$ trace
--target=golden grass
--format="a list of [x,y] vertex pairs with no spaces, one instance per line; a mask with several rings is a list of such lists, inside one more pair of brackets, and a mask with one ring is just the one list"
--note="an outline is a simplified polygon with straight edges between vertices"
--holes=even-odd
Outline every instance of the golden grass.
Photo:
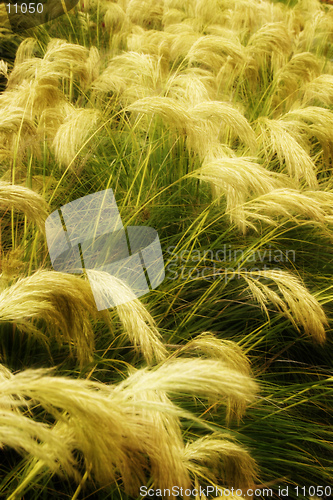
[[[137,134],[135,142],[148,141],[157,122],[162,137],[164,130],[170,131],[175,139],[184,138],[195,168],[186,175],[211,184],[213,202],[226,198],[226,213],[243,238],[248,230],[259,231],[263,224],[277,225],[292,220],[295,224],[312,223],[331,236],[333,217],[332,192],[321,176],[331,169],[333,154],[333,65],[325,59],[333,40],[333,8],[322,6],[318,0],[300,0],[292,10],[280,3],[250,0],[119,0],[114,2],[86,0],[77,20],[85,34],[93,27],[89,9],[98,9],[110,39],[106,48],[88,47],[56,38],[50,39],[44,52],[34,38],[26,38],[19,47],[13,68],[0,60],[0,72],[7,80],[7,88],[0,96],[0,159],[12,183],[0,181],[0,209],[20,211],[43,232],[48,210],[44,197],[23,186],[13,184],[19,175],[25,176],[26,160],[40,159],[46,143],[60,166],[75,167],[75,160],[98,128],[106,124],[117,129],[118,116]],[[239,421],[248,405],[254,402],[258,388],[251,376],[249,361],[236,343],[218,339],[206,331],[170,355],[152,315],[124,284],[109,276],[87,269],[88,278],[99,283],[101,297],[129,300],[116,308],[124,334],[148,366],[132,371],[122,382],[114,385],[62,377],[45,370],[28,370],[15,374],[0,365],[1,444],[31,458],[28,481],[44,467],[79,481],[84,473],[103,486],[122,479],[125,492],[137,495],[138,487],[151,479],[156,487],[189,486],[200,478],[240,487],[252,484],[257,469],[248,451],[226,434],[213,434],[185,442],[181,424],[183,418],[203,422],[174,403],[172,398],[190,396],[226,406],[227,425],[232,416]],[[44,330],[74,351],[82,368],[94,360],[94,319],[100,318],[89,281],[73,275],[38,269],[25,277],[22,246],[8,251],[1,263],[0,321],[47,340]],[[297,329],[319,343],[325,342],[327,318],[321,304],[296,275],[286,271],[261,270],[254,276],[243,272],[244,293],[258,303],[268,318],[272,306]],[[42,423],[34,418],[34,407],[51,416]],[[0,37],[8,36],[8,29],[2,27]]]
[[251,277],[243,273],[243,277],[248,285],[248,290],[260,305],[269,319],[267,303],[271,303],[288,318],[299,332],[301,326],[305,333],[310,336],[317,342],[323,344],[326,338],[325,327],[329,324],[326,315],[322,307],[314,296],[309,292],[298,278],[290,272],[278,270],[262,270],[257,273],[253,273],[259,278],[266,278],[272,281],[277,287],[279,294],[262,281],[252,276]]
[[52,145],[57,161],[64,166],[68,166],[73,163],[77,153],[84,144],[86,140],[90,135],[92,130],[96,127],[101,118],[101,114],[98,110],[88,109],[77,109],[73,108],[59,127],[56,132]]
[[231,441],[218,439],[213,435],[201,438],[187,445],[184,453],[185,459],[188,463],[188,468],[194,472],[208,478],[217,485],[219,478],[222,478],[223,483],[235,489],[248,487],[255,476],[255,465],[247,450]]
[[152,364],[154,360],[161,361],[165,359],[167,351],[162,341],[161,336],[152,317],[142,303],[136,297],[132,290],[121,280],[105,272],[88,269],[87,274],[89,281],[94,283],[93,288],[95,297],[99,303],[105,303],[105,309],[111,303],[117,303],[117,312],[126,334],[136,350],[140,349],[148,364]]
[[84,363],[91,359],[94,344],[94,340],[91,316],[96,318],[97,312],[95,302],[88,282],[73,275],[40,269],[30,276],[24,278],[20,278],[13,284],[4,289],[0,295],[0,322],[13,322],[24,331],[46,338],[33,322],[37,319],[42,319],[61,345],[65,340],[71,349],[73,341],[76,353],[81,363]]
[[263,222],[271,225],[276,226],[281,222],[281,217],[288,221],[293,220],[296,224],[300,224],[307,220],[314,224],[318,225],[325,231],[330,232],[330,226],[329,224],[332,220],[332,213],[333,193],[320,191],[305,191],[301,192],[297,190],[283,188],[281,189],[276,189],[252,199],[244,204],[242,212],[242,223],[246,226],[256,230],[258,229],[258,222]]
[[[117,475],[121,475],[127,493],[137,494],[139,486],[146,483],[147,457],[150,463],[150,471],[157,487],[187,486],[191,484],[190,475],[203,474],[213,478],[222,463],[229,479],[243,485],[251,484],[254,478],[254,463],[245,449],[230,441],[231,437],[217,434],[194,442],[185,446],[181,436],[179,417],[191,418],[191,414],[175,406],[165,394],[169,393],[196,394],[203,398],[212,397],[217,402],[236,396],[251,402],[256,391],[256,385],[250,378],[230,369],[222,361],[184,359],[169,361],[151,370],[145,369],[138,370],[118,385],[112,386],[91,381],[52,376],[49,370],[28,370],[12,375],[6,368],[2,368],[0,380],[2,415],[1,420],[6,433],[1,435],[1,444],[12,447],[22,454],[30,453],[39,460],[36,471],[42,466],[78,479],[80,473],[79,458],[73,454],[76,449],[82,453],[87,471],[101,484],[107,484],[116,480]],[[36,406],[43,408],[57,420],[55,424],[41,423],[26,415],[25,410]]]
[[301,181],[305,182],[309,187],[314,188],[318,187],[316,172],[316,166],[309,154],[293,135],[289,122],[281,120],[270,120],[266,118],[260,118],[258,122],[261,129],[261,139],[265,152],[266,157],[271,158],[275,153],[281,164],[285,163],[287,172],[296,182],[298,186]]
[[[209,332],[204,332],[196,337],[185,345],[180,347],[177,355],[189,352],[198,354],[202,357],[220,360],[228,366],[229,366],[231,370],[236,370],[240,373],[247,376],[251,375],[250,368],[250,364],[248,359],[238,344],[232,341],[219,339],[214,335]],[[230,398],[227,408],[227,422],[234,418],[239,421],[245,411],[246,405],[246,401],[242,401]]]
[[44,198],[40,195],[28,188],[20,185],[14,185],[4,181],[0,181],[0,209],[4,211],[12,209],[23,212],[27,219],[33,221],[37,226],[39,230],[43,233],[45,232],[45,221],[48,215],[49,209],[48,205]]
[[199,169],[189,175],[196,177],[211,184],[213,190],[213,194],[218,200],[224,193],[227,201],[227,211],[230,215],[231,221],[237,224],[244,234],[246,230],[246,221],[243,206],[250,194],[257,195],[268,193],[282,185],[283,176],[270,172],[249,157],[234,157],[230,158],[225,156],[206,163]]
[[310,81],[305,84],[303,90],[304,92],[302,100],[302,104],[305,106],[312,104],[314,100],[318,102],[324,106],[331,106],[333,103],[333,75],[329,74],[322,74]]

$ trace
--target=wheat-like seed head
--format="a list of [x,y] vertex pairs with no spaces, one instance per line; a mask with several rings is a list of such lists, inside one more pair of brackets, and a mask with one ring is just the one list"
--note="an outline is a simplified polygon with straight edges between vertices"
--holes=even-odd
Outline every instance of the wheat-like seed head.
[[191,26],[185,23],[181,23],[177,24],[173,24],[166,28],[166,32],[171,33],[175,36],[171,39],[170,54],[170,61],[178,61],[186,57],[194,44],[200,37],[199,33],[195,32]]
[[163,14],[163,0],[129,0],[126,10],[126,14],[133,23],[141,26],[145,28],[153,28],[157,29],[160,28]]
[[39,118],[38,128],[37,130],[40,135],[44,137],[50,138],[54,138],[61,125],[63,125],[67,118],[73,114],[74,109],[72,105],[64,101],[62,101],[54,107],[46,107],[42,112]]
[[288,109],[295,104],[294,103],[298,96],[298,92],[301,85],[312,80],[320,75],[321,70],[318,58],[313,53],[307,52],[294,54],[291,58],[281,69],[276,72],[274,83],[276,87],[272,99],[272,106],[276,115],[281,109]]
[[218,359],[230,366],[230,368],[238,371],[243,374],[248,375],[250,374],[250,364],[248,359],[238,344],[233,341],[221,339],[209,332],[204,332],[197,336],[179,349],[179,355],[186,351],[198,353],[202,356],[206,356],[210,359]]
[[161,489],[168,488],[172,484],[176,484],[184,488],[188,488],[191,484],[190,477],[187,465],[183,459],[184,447],[184,443],[181,430],[181,425],[179,408],[174,404],[164,391],[146,390],[139,390],[135,391],[129,390],[129,401],[133,401],[140,410],[142,417],[156,429],[155,446],[148,451],[149,443],[144,443],[150,456],[151,470],[151,475],[154,479]]
[[208,3],[203,0],[197,0],[194,4],[194,17],[201,20],[205,24],[220,24],[223,18],[223,10],[220,0],[213,0]]
[[236,107],[231,104],[218,101],[203,101],[188,109],[195,120],[208,120],[212,122],[220,133],[222,137],[222,142],[226,142],[223,138],[223,136],[226,140],[227,134],[224,128],[231,129],[249,148],[253,154],[256,149],[256,139],[255,134],[250,125],[244,116]]
[[163,364],[152,369],[144,368],[132,374],[124,381],[120,384],[120,388],[127,388],[132,391],[140,391],[146,389],[160,391],[164,391],[170,394],[195,394],[199,397],[209,399],[215,402],[227,403],[230,398],[233,401],[238,401],[242,404],[252,402],[257,391],[257,385],[248,375],[241,373],[236,369],[231,369],[229,364],[216,359],[181,358],[175,360],[171,359],[164,362]]
[[256,223],[261,222],[276,226],[281,222],[281,217],[288,221],[292,220],[296,223],[301,224],[304,220],[308,220],[322,227],[323,230],[327,231],[327,223],[331,220],[333,199],[333,193],[318,191],[307,191],[301,192],[295,189],[281,188],[270,191],[247,202],[242,206],[244,219],[243,223],[249,227],[256,229]]
[[158,93],[158,89],[163,83],[166,76],[166,68],[162,56],[132,52],[127,52],[113,58],[110,62],[107,67],[93,83],[92,88],[97,91],[108,92],[112,91],[121,94],[125,102],[131,103],[138,99]]
[[161,31],[152,30],[146,31],[143,29],[139,32],[135,32],[128,36],[127,40],[127,44],[128,50],[138,53],[143,53],[148,54],[159,57],[163,57],[164,60],[169,62],[170,58],[170,48],[171,40],[175,37],[172,34]]
[[[183,346],[181,345],[177,354],[189,353],[193,352],[210,359],[215,359],[220,360],[228,365],[230,369],[235,370],[244,375],[250,375],[250,364],[248,359],[236,342],[220,339],[209,332],[204,332]],[[227,405],[227,413],[226,417],[228,422],[234,417],[239,421],[246,409],[246,401],[242,402],[239,400],[233,400],[230,398]]]
[[156,114],[161,117],[166,124],[179,130],[185,132],[193,120],[187,111],[183,103],[169,97],[149,97],[147,98],[141,99],[128,106],[127,110],[145,113],[151,115]]
[[[95,47],[91,47],[89,51],[89,55],[85,63],[85,70],[82,75],[80,81],[83,89],[87,88],[98,78],[100,73],[101,59],[99,50]],[[116,4],[111,4],[114,5]]]
[[319,54],[324,53],[328,43],[332,43],[332,38],[331,29],[333,16],[331,10],[328,12],[324,12],[322,5],[318,0],[308,0],[305,6],[305,0],[303,2],[299,2],[294,9],[296,13],[299,8],[302,10],[301,17],[302,15],[303,26],[298,38],[298,50],[315,52]]
[[105,28],[113,33],[126,32],[129,26],[129,20],[124,11],[122,7],[116,3],[110,3],[107,8],[104,17]]
[[171,76],[166,84],[167,90],[167,96],[177,100],[186,102],[193,106],[199,104],[203,101],[209,101],[213,94],[213,92],[208,83],[202,76],[189,71],[185,71],[177,75],[171,75]]
[[[0,135],[3,142],[6,145],[14,146],[19,135],[24,138],[33,136],[36,137],[36,128],[34,123],[24,108],[22,107],[12,105],[2,108],[0,120]],[[1,99],[0,104],[1,106]]]
[[2,75],[6,78],[8,78],[8,63],[2,60],[0,60],[0,75]]
[[190,65],[195,65],[199,64],[207,68],[216,73],[217,73],[221,66],[226,60],[228,56],[232,59],[233,63],[239,65],[243,65],[246,61],[246,55],[244,55],[244,48],[239,41],[236,36],[231,41],[228,37],[224,38],[220,36],[206,35],[197,40],[192,46],[187,55],[187,59]]
[[285,114],[282,118],[287,124],[291,120],[294,124],[298,122],[299,129],[302,130],[304,135],[310,140],[315,137],[321,145],[323,149],[330,151],[333,140],[333,114],[331,110],[325,108],[314,106],[306,106],[308,107],[294,109]]
[[291,44],[291,38],[283,22],[277,22],[273,23],[266,23],[250,37],[247,47],[260,56],[264,54],[271,54],[275,52],[281,53],[290,52]]

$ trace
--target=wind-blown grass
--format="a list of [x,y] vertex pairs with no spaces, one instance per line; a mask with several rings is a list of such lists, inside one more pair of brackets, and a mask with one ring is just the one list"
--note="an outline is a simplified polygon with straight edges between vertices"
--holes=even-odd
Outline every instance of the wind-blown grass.
[[[328,484],[331,477],[332,347],[332,148],[333,8],[316,0],[289,2],[214,0],[146,0],[86,0],[61,18],[18,35],[0,28],[0,49],[19,46],[15,57],[0,61],[0,72],[7,86],[0,95],[0,251],[0,356],[2,470],[0,476],[0,492],[7,498],[89,498],[138,498],[138,486],[161,487],[214,484],[222,488],[269,484],[277,494],[277,486]],[[52,271],[43,230],[47,214],[80,197],[110,188],[114,191],[124,225],[150,225],[158,231],[164,256],[166,277],[159,287],[140,299],[114,277],[98,274],[106,298],[128,297],[128,303],[98,313],[89,280],[98,277],[93,269],[80,276]]]
[[[223,438],[223,434],[214,438],[204,452],[201,440],[196,447],[193,443],[185,449],[181,438],[179,417],[191,418],[190,413],[178,409],[166,396],[167,392],[193,393],[218,402],[226,398],[251,401],[256,390],[256,385],[249,377],[231,370],[220,361],[184,359],[168,362],[154,370],[141,369],[137,371],[115,387],[86,380],[74,380],[49,375],[45,370],[29,370],[13,375],[5,371],[1,383],[2,427],[8,430],[2,437],[1,444],[12,447],[21,453],[28,453],[38,458],[33,474],[38,474],[42,467],[79,479],[79,462],[74,456],[74,449],[82,453],[86,468],[99,483],[106,484],[116,481],[116,473],[120,474],[127,492],[137,494],[139,487],[147,481],[145,471],[148,467],[145,455],[149,456],[156,486],[170,488],[176,483],[184,487],[191,485],[189,471],[195,477],[197,469],[202,472],[196,463],[203,461],[233,460],[239,456],[240,464],[235,467],[234,477],[228,472],[228,479],[244,486],[252,483],[254,476],[254,463],[245,450]],[[49,425],[35,421],[21,412],[20,407],[43,407],[57,422]],[[22,485],[12,496],[17,495],[23,491]]]

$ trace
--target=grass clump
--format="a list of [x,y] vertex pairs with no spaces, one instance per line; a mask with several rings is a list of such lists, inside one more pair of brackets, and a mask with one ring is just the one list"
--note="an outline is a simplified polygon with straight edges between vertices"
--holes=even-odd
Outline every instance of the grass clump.
[[[88,0],[54,21],[14,35],[4,23],[0,30],[2,90],[0,94],[0,357],[1,412],[0,441],[3,455],[0,492],[9,498],[140,498],[140,486],[167,489],[175,485],[185,488],[212,485],[225,489],[269,486],[276,494],[279,486],[328,484],[332,476],[331,454],[332,446],[332,243],[333,7],[317,0],[290,2],[215,0],[114,1]],[[118,278],[94,269],[71,274],[52,270],[44,227],[47,216],[77,198],[112,188],[124,226],[152,226],[158,231],[165,264],[165,279],[157,288],[140,299]],[[98,312],[90,283],[102,282],[100,294],[121,305]],[[290,498],[296,498],[296,491],[290,488]]]

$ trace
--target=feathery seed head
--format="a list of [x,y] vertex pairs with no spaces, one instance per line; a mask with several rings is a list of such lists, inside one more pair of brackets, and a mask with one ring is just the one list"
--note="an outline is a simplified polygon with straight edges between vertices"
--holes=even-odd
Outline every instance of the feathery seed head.
[[13,322],[23,330],[43,337],[41,333],[32,322],[36,319],[44,319],[47,327],[51,327],[61,345],[64,339],[70,347],[73,342],[81,365],[91,358],[94,342],[93,332],[90,317],[97,317],[97,310],[92,292],[88,282],[73,275],[51,271],[38,270],[29,277],[21,278],[0,293],[0,321],[5,322]]
[[[256,149],[256,141],[255,134],[250,125],[244,116],[236,107],[229,103],[225,103],[218,101],[202,101],[189,109],[191,116],[198,120],[210,120],[217,125],[218,130],[222,129],[221,125],[225,125],[235,133],[249,148],[253,154]],[[221,135],[223,136],[223,132],[221,130]]]
[[105,272],[89,269],[87,269],[87,274],[93,288],[95,298],[100,305],[105,301],[106,306],[111,303],[117,304],[117,312],[122,323],[126,334],[133,344],[135,349],[140,349],[148,364],[152,364],[153,360],[161,361],[165,359],[167,351],[161,340],[161,336],[152,317],[130,288],[120,279]]
[[333,104],[333,75],[326,74],[322,74],[315,78],[311,81],[305,83],[302,89],[304,93],[302,100],[302,104],[305,106],[312,104],[316,101],[323,105],[328,107]]
[[[63,472],[79,481],[80,467],[79,462],[82,455],[87,471],[101,484],[108,484],[120,476],[126,492],[133,495],[138,495],[139,486],[147,482],[148,459],[151,476],[157,487],[172,487],[175,483],[186,487],[190,486],[189,474],[206,473],[213,466],[208,476],[216,473],[228,483],[234,481],[240,484],[248,484],[254,471],[254,463],[244,449],[217,434],[188,444],[185,449],[181,436],[179,416],[196,419],[192,414],[178,407],[166,396],[166,392],[198,393],[205,398],[213,393],[218,400],[236,388],[239,397],[252,398],[256,385],[246,377],[235,373],[218,361],[188,360],[183,359],[157,367],[152,370],[142,369],[135,372],[122,382],[113,386],[87,380],[52,376],[50,370],[27,370],[11,376],[6,370],[0,370],[0,407],[2,404],[2,421],[5,433],[0,433],[0,443],[10,446],[22,454],[30,453],[54,472]],[[33,411],[28,418],[21,409],[38,407],[43,409],[56,420],[55,424],[41,423],[33,419]]]
[[48,206],[43,197],[30,189],[23,186],[10,184],[9,182],[0,181],[0,210],[14,209],[24,213],[26,217],[36,223],[40,231],[44,234],[45,228],[45,223],[48,213]]
[[295,179],[298,184],[303,180],[307,183],[309,187],[314,188],[318,187],[316,171],[316,166],[308,153],[303,146],[306,147],[306,143],[300,144],[295,137],[295,132],[293,132],[293,124],[283,120],[271,120],[265,117],[260,117],[257,121],[261,130],[261,140],[266,153],[270,158],[275,152],[282,166],[285,161],[289,175]]
[[220,36],[206,35],[199,38],[192,46],[187,54],[187,58],[190,65],[199,64],[205,67],[216,73],[217,73],[221,66],[226,60],[229,55],[234,65],[243,65],[246,61],[246,57],[244,54],[244,48],[236,37],[231,41],[228,37],[224,38]]
[[290,272],[273,270],[263,270],[258,272],[258,277],[270,279],[276,285],[278,292],[273,290],[270,286],[252,276],[243,275],[244,278],[248,285],[248,290],[261,306],[269,319],[268,309],[266,305],[270,301],[284,316],[288,318],[298,330],[300,325],[306,334],[312,337],[314,341],[323,344],[326,338],[325,327],[327,324],[327,318],[322,307],[313,295],[309,292],[298,278]]
[[66,118],[63,124],[61,124],[56,132],[52,145],[54,149],[56,158],[59,163],[67,166],[73,163],[81,148],[82,149],[89,135],[96,126],[101,117],[101,113],[97,110],[84,108],[80,109],[73,108]]
[[256,476],[256,465],[248,451],[233,441],[231,436],[227,435],[223,438],[216,434],[197,439],[196,441],[186,444],[184,452],[184,458],[190,471],[195,475],[198,474],[217,484],[223,484],[230,487],[239,488],[245,488],[253,485],[254,480]]
[[8,65],[5,61],[1,60],[0,61],[0,75],[2,75],[6,78],[8,78]]
[[202,167],[194,171],[191,176],[198,178],[211,184],[213,191],[213,195],[218,198],[225,194],[227,201],[227,207],[231,220],[237,224],[244,233],[247,225],[244,222],[244,210],[242,206],[251,195],[258,194],[263,194],[282,186],[282,177],[265,169],[251,158],[245,157],[223,157],[218,159],[204,163]]

